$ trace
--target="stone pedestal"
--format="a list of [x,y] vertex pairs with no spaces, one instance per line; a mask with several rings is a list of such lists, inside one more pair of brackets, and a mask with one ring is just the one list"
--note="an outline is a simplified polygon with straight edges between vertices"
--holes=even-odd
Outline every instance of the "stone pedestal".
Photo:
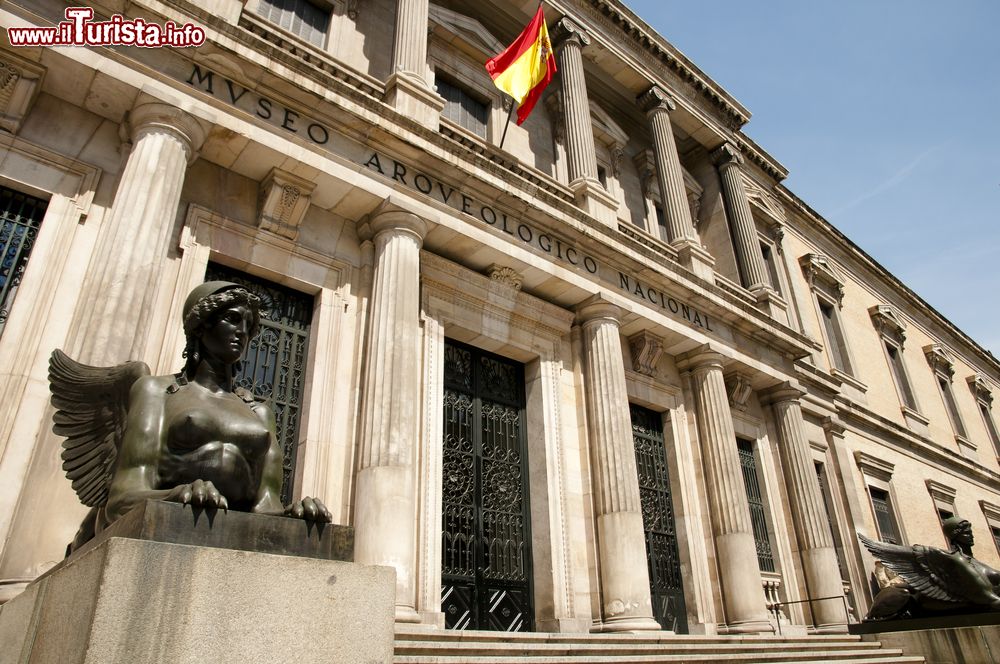
[[396,10],[395,36],[393,54],[393,72],[386,83],[386,102],[401,113],[436,131],[445,101],[431,89],[427,82],[427,37],[429,0],[398,0]]
[[394,583],[392,569],[350,563],[112,537],[77,555],[30,585],[24,593],[0,608],[0,664],[31,662],[35,664],[187,664],[239,664],[283,662],[326,664],[383,663],[392,660]]

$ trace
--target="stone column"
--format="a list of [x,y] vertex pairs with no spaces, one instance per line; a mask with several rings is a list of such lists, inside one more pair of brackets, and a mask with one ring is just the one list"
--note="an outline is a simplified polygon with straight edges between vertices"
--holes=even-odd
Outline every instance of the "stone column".
[[761,290],[770,288],[769,282],[748,197],[742,183],[741,168],[744,160],[736,146],[726,143],[712,154],[720,174],[723,200],[732,236],[734,248],[740,273],[746,288],[755,293]]
[[696,236],[687,199],[682,167],[680,163],[669,114],[677,109],[676,104],[669,94],[657,86],[653,86],[636,100],[650,121],[656,167],[656,175],[668,232],[668,240],[672,243],[679,240],[694,240]]
[[397,0],[392,67],[392,71],[386,85],[386,100],[394,109],[437,131],[444,100],[432,90],[427,80],[428,67],[427,54],[429,0]]
[[659,630],[660,626],[653,620],[642,515],[619,327],[620,310],[597,295],[583,303],[578,309],[578,319],[582,322],[585,363],[584,371],[588,430],[590,442],[599,551],[603,625],[609,631]]
[[566,17],[556,24],[554,33],[557,44],[558,67],[562,82],[562,97],[565,120],[565,138],[568,161],[569,185],[576,197],[577,204],[590,214],[610,225],[615,223],[618,202],[608,194],[598,179],[596,153],[583,62],[582,50],[590,43],[590,37],[575,23]]
[[763,590],[745,487],[736,442],[736,437],[723,374],[723,356],[707,347],[703,347],[680,359],[679,368],[690,373],[711,522],[721,583],[728,633],[759,633],[772,631]]
[[700,277],[711,281],[714,277],[714,259],[699,243],[692,219],[681,165],[669,115],[677,109],[677,104],[671,95],[658,86],[653,86],[637,98],[637,102],[649,119],[656,170],[657,182],[666,223],[669,243],[676,249],[681,263]]
[[393,566],[396,571],[396,621],[401,622],[419,622],[415,608],[415,487],[414,442],[418,428],[420,332],[419,325],[419,255],[426,229],[425,223],[415,215],[398,209],[385,209],[375,213],[369,223],[375,246],[375,265],[370,305],[361,429],[361,446],[355,496],[355,559],[358,563]]
[[[781,462],[809,597],[843,597],[843,586],[833,541],[809,443],[806,437],[800,402],[803,392],[792,385],[786,384],[767,394],[765,398],[772,406],[781,449]],[[810,605],[816,626],[826,631],[839,625],[845,631],[847,621],[843,602],[838,599],[818,602]]]
[[182,188],[188,165],[193,161],[205,137],[205,131],[197,120],[178,108],[159,102],[138,104],[128,115],[128,124],[133,145],[120,179],[114,202],[102,230],[91,271],[85,280],[81,302],[85,308],[78,316],[70,345],[79,361],[100,366],[141,358],[153,363],[156,358],[144,358],[149,322],[171,232],[174,227]]

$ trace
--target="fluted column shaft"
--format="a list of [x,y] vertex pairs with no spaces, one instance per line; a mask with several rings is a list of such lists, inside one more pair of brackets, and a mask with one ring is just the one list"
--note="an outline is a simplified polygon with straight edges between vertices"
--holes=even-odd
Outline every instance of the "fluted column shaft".
[[204,131],[195,119],[175,107],[156,102],[139,105],[131,111],[128,118],[133,143],[108,217],[105,221],[92,269],[84,285],[86,309],[79,317],[80,324],[74,327],[78,360],[89,364],[104,365],[143,357],[157,284],[160,279],[170,233],[175,221],[187,167],[204,141]]
[[571,184],[582,179],[597,180],[597,162],[582,55],[582,49],[590,43],[590,38],[573,22],[565,18],[559,21],[556,27],[557,39],[562,40],[558,51],[559,71],[562,78],[562,95],[565,119],[566,144],[568,160],[569,179]]
[[769,287],[769,282],[749,201],[742,181],[741,170],[744,159],[736,147],[730,144],[725,144],[714,153],[722,184],[722,196],[733,239],[734,248],[740,273],[746,288],[753,290]]
[[660,629],[653,619],[636,462],[629,412],[625,373],[619,330],[619,308],[597,299],[579,309],[584,341],[587,420],[591,451],[600,563],[603,621],[606,629],[613,631],[628,631],[640,629]]
[[[782,467],[810,598],[843,596],[843,587],[832,536],[809,444],[805,433],[800,401],[801,391],[790,389],[777,392],[771,396],[781,450]],[[810,605],[818,627],[847,623],[843,603],[838,600],[826,600]]]
[[670,113],[676,109],[676,102],[661,88],[654,86],[637,99],[650,121],[656,167],[656,174],[670,242],[687,239],[694,240],[696,235],[688,204],[682,169],[672,128]]
[[375,263],[370,306],[359,465],[356,493],[355,528],[355,560],[360,563],[393,566],[396,570],[396,621],[415,622],[419,620],[415,610],[415,474],[413,444],[417,431],[417,408],[419,388],[418,361],[420,346],[419,313],[419,254],[426,228],[422,220],[410,213],[394,210],[378,214],[370,223],[374,237]]
[[393,60],[393,71],[411,74],[423,80],[427,62],[428,20],[429,0],[397,0]]
[[736,437],[723,375],[722,355],[709,350],[698,353],[684,362],[690,370],[711,522],[717,557],[728,629],[733,632],[754,633],[771,630],[757,557],[745,486],[736,443]]

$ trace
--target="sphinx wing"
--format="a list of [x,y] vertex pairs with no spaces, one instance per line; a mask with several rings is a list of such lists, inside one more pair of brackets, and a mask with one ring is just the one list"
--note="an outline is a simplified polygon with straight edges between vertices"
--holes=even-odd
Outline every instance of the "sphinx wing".
[[77,362],[56,348],[50,357],[49,376],[52,406],[56,409],[53,418],[53,432],[66,438],[62,444],[62,467],[82,503],[90,507],[102,506],[106,502],[125,428],[129,405],[129,392],[136,380],[151,373],[145,362],[130,362],[111,367],[94,367]]
[[953,595],[948,589],[950,584],[945,581],[955,573],[953,560],[945,551],[923,546],[901,546],[874,541],[859,533],[858,537],[873,556],[881,560],[883,564],[905,580],[911,587],[922,595],[943,601],[962,602],[963,598]]

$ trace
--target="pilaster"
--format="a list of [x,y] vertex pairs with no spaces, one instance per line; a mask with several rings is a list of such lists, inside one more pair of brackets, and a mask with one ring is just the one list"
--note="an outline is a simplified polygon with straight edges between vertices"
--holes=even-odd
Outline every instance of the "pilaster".
[[393,566],[396,570],[396,622],[418,622],[414,568],[416,531],[415,522],[416,475],[413,444],[418,430],[417,395],[419,391],[418,361],[421,341],[419,322],[419,273],[420,251],[427,224],[413,214],[384,205],[369,221],[374,243],[375,260],[367,344],[361,429],[361,441],[355,499],[355,559],[358,563]]
[[628,398],[619,329],[621,310],[597,295],[577,307],[578,318],[582,323],[585,361],[584,370],[588,428],[591,447],[601,575],[602,615],[605,631],[660,630],[659,626],[653,619],[636,462],[628,406]]
[[711,522],[720,576],[727,626],[725,630],[730,633],[759,633],[772,631],[767,610],[746,494],[736,443],[736,437],[723,372],[723,356],[707,345],[678,358],[678,369],[689,372],[694,399]]

